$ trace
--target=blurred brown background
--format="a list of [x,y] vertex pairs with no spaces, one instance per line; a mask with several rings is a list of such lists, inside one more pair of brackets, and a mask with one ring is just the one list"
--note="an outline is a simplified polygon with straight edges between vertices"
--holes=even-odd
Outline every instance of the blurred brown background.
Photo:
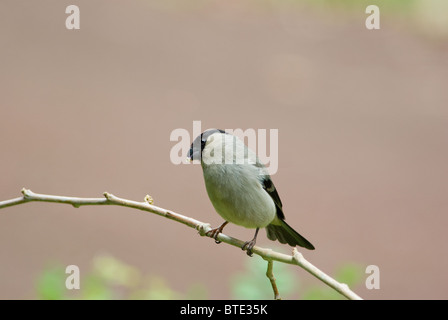
[[[368,31],[364,25],[367,4],[384,5],[380,0],[339,6],[321,0],[318,6],[306,1],[75,1],[6,1],[0,2],[0,147],[0,200],[18,197],[23,186],[40,193],[97,198],[105,191],[140,202],[147,193],[155,199],[155,204],[216,225],[222,222],[207,198],[199,166],[171,164],[168,152],[176,144],[169,139],[172,130],[183,127],[191,132],[193,120],[202,120],[202,128],[279,129],[279,171],[272,177],[283,200],[287,221],[317,246],[315,252],[303,252],[308,259],[330,274],[342,263],[349,261],[363,265],[379,265],[381,273],[381,290],[367,290],[362,282],[355,290],[366,299],[448,299],[447,221],[448,192],[448,26],[444,1],[414,1],[381,11],[381,30]],[[84,207],[77,209],[66,205],[34,203],[3,209],[0,213],[0,299],[34,298],[35,279],[51,261],[78,265],[82,271],[89,268],[93,256],[106,252],[148,273],[164,276],[176,290],[182,291],[195,282],[205,283],[211,299],[229,298],[229,277],[242,268],[247,255],[229,245],[216,246],[212,240],[201,238],[184,226],[150,214],[119,207]],[[65,29],[65,8],[74,3],[81,9],[81,30]],[[242,239],[250,239],[254,231],[230,225],[225,232]],[[267,247],[280,247],[267,239],[263,230],[257,244]],[[319,281],[298,268],[297,272],[303,281],[315,284]]]

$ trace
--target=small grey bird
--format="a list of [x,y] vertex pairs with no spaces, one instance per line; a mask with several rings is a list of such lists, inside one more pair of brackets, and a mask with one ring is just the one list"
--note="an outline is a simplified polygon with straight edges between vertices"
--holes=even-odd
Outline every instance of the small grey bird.
[[203,172],[207,193],[215,209],[225,221],[217,228],[210,230],[207,235],[213,237],[216,243],[220,243],[217,239],[218,235],[229,222],[248,228],[256,229],[253,239],[244,243],[241,249],[246,250],[248,255],[252,257],[252,250],[255,245],[259,229],[266,228],[268,238],[273,241],[277,240],[281,243],[290,245],[294,247],[297,245],[311,250],[315,249],[313,245],[286,223],[281,201],[276,189],[265,167],[259,160],[255,153],[246,146],[240,139],[219,129],[212,129],[204,132],[193,141],[188,156],[189,160],[200,160]]

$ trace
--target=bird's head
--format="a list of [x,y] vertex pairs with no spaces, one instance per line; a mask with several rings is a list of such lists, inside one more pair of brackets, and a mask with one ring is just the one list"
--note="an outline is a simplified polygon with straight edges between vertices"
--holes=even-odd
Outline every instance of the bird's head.
[[199,160],[199,162],[202,158],[202,152],[208,140],[211,137],[215,134],[225,134],[227,133],[223,130],[219,129],[210,129],[205,131],[196,137],[191,146],[188,153],[187,160],[187,161],[191,162],[194,160]]

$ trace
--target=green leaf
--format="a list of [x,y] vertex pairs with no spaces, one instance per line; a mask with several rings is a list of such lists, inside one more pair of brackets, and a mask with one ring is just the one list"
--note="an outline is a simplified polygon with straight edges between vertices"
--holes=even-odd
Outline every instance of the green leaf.
[[38,277],[37,281],[36,286],[37,295],[38,299],[47,300],[59,300],[68,298],[65,296],[66,290],[65,284],[66,278],[65,269],[60,266],[54,266],[45,270],[44,270],[42,274]]

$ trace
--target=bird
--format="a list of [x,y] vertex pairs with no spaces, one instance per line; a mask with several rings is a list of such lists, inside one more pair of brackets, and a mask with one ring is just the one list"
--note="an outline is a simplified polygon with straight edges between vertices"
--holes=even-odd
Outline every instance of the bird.
[[277,240],[283,244],[288,244],[293,247],[298,246],[311,250],[316,249],[310,242],[286,223],[282,203],[276,188],[266,168],[260,161],[256,154],[250,149],[237,137],[220,129],[210,129],[203,132],[195,138],[190,147],[187,158],[191,162],[195,160],[200,160],[207,193],[215,211],[225,220],[221,225],[208,231],[206,235],[214,238],[216,243],[220,243],[217,237],[229,222],[250,229],[256,229],[254,237],[244,243],[241,249],[246,251],[247,255],[252,256],[260,228],[266,228],[267,238],[273,241]]

